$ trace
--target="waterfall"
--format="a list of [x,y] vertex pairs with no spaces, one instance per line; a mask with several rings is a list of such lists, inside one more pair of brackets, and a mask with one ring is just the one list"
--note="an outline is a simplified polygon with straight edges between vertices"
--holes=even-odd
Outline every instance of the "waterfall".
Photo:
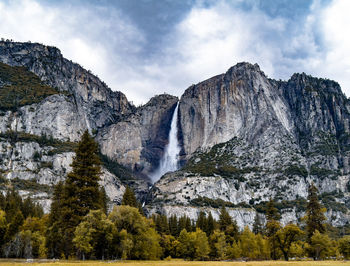
[[178,157],[180,152],[180,148],[177,137],[178,133],[177,125],[178,121],[178,102],[177,104],[173,114],[171,122],[171,126],[168,138],[168,143],[166,147],[165,146],[165,151],[163,156],[160,162],[159,168],[151,175],[151,179],[153,183],[154,183],[160,179],[165,173],[177,170],[178,168]]

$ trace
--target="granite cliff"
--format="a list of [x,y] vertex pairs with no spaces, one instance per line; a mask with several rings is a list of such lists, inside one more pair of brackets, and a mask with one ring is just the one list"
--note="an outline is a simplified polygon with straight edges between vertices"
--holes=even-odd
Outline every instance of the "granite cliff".
[[[42,202],[48,208],[53,185],[64,178],[70,170],[70,164],[74,155],[74,144],[87,128],[99,141],[104,162],[103,174],[101,183],[105,186],[108,195],[112,201],[119,202],[124,190],[125,183],[132,186],[141,198],[147,191],[149,182],[147,176],[158,164],[166,143],[173,107],[178,98],[168,95],[156,96],[147,104],[138,108],[132,105],[121,92],[113,91],[97,77],[77,64],[65,59],[57,48],[34,43],[0,42],[0,58],[1,66],[0,87],[1,93],[0,134],[1,159],[0,163],[2,187],[11,185],[20,190],[23,195],[32,195]],[[49,91],[45,96],[37,97],[44,89]],[[32,86],[35,80],[36,87]],[[27,93],[34,90],[33,94]]]
[[295,74],[287,81],[278,81],[267,78],[257,65],[241,63],[229,69],[226,73],[202,82],[187,89],[180,99],[180,126],[183,149],[183,155],[188,163],[179,171],[165,175],[153,188],[150,204],[156,205],[155,209],[159,209],[159,205],[170,214],[179,211],[170,206],[182,206],[194,218],[198,212],[192,207],[203,208],[213,211],[223,204],[237,211],[237,207],[243,208],[240,213],[246,213],[244,221],[240,220],[240,224],[252,224],[255,216],[248,214],[254,209],[262,210],[261,206],[271,197],[282,203],[280,207],[285,214],[285,221],[294,220],[304,211],[308,185],[313,181],[320,190],[322,201],[329,210],[328,216],[332,219],[333,224],[343,224],[349,221],[350,184],[349,179],[349,136],[350,103],[336,82],[312,77],[305,74]]
[[[157,212],[180,215],[186,214],[195,219],[200,210],[211,211],[216,218],[219,207],[225,204],[240,226],[251,225],[257,212],[263,219],[264,203],[270,198],[276,199],[283,214],[283,222],[295,221],[303,215],[308,185],[313,181],[319,189],[321,200],[328,210],[327,216],[334,225],[344,225],[349,221],[350,195],[349,161],[350,157],[350,103],[336,82],[309,76],[305,74],[295,74],[287,81],[279,81],[268,78],[257,65],[239,63],[226,72],[188,88],[180,98],[168,95],[156,95],[144,106],[134,107],[121,92],[113,91],[97,77],[77,64],[65,59],[57,48],[31,43],[0,42],[0,60],[1,64],[0,89],[0,104],[0,166],[1,172],[0,187],[14,186],[24,194],[31,194],[48,207],[52,185],[63,179],[69,170],[74,153],[74,145],[84,130],[88,129],[99,143],[104,164],[102,181],[112,202],[119,202],[127,184],[133,187],[142,201],[146,201],[148,213]],[[179,100],[178,138],[181,146],[180,170],[165,175],[149,189],[150,183],[148,177],[158,166],[168,140],[172,114]],[[13,100],[9,91],[18,87],[27,95],[34,87],[20,79],[32,82],[41,93],[24,100]],[[20,77],[12,77],[13,73],[22,73]]]

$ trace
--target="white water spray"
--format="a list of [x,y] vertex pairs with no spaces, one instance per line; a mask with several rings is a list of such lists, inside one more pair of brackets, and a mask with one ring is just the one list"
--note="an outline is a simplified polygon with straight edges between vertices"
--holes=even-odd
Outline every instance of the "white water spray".
[[165,149],[165,152],[162,159],[161,159],[159,167],[151,176],[152,182],[154,183],[160,179],[164,174],[168,172],[175,171],[178,169],[178,159],[180,151],[180,147],[178,141],[177,135],[178,135],[177,125],[178,121],[178,102],[177,104],[173,114],[171,122],[171,126],[168,138],[168,144]]

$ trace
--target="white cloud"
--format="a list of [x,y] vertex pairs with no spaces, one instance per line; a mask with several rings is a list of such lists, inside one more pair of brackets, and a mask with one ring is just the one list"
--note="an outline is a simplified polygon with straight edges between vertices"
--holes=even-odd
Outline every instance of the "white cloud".
[[267,35],[277,35],[284,30],[285,22],[281,19],[272,19],[260,12],[256,10],[249,12],[244,12],[223,2],[218,4],[209,9],[201,8],[194,8],[187,18],[178,26],[178,49],[186,63],[186,72],[191,73],[195,81],[199,81],[203,79],[225,71],[231,66],[240,61],[248,61],[254,63],[259,63],[262,68],[269,74],[273,74],[274,71],[271,63],[278,52],[277,46],[268,40]]
[[322,59],[317,69],[325,76],[338,81],[341,85],[344,92],[350,97],[350,36],[348,29],[350,22],[349,9],[350,11],[350,1],[344,0],[335,0],[326,8],[321,12],[320,23],[321,29],[325,44],[326,49]]
[[[27,41],[38,42],[48,45],[55,46],[60,49],[65,57],[73,61],[78,63],[87,69],[90,69],[114,89],[123,85],[128,74],[126,65],[129,59],[138,52],[144,40],[142,34],[134,27],[130,21],[115,10],[94,10],[82,7],[72,6],[59,7],[45,6],[34,0],[19,0],[6,3],[0,3],[0,36],[7,39],[12,39],[16,41]],[[102,18],[97,11],[103,12],[108,17]],[[125,91],[128,96],[133,95]]]

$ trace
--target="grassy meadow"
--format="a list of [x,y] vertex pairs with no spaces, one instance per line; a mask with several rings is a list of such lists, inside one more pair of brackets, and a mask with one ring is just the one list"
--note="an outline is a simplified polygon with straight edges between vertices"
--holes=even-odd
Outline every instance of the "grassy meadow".
[[350,266],[350,261],[291,261],[287,262],[283,261],[259,261],[237,262],[213,261],[184,261],[180,260],[162,261],[120,261],[116,262],[106,261],[70,261],[48,262],[39,262],[29,263],[24,260],[22,261],[0,260],[0,265],[13,266],[25,265],[56,266],[68,266],[72,265],[87,266],[117,265],[124,264],[130,266],[195,266],[334,266],[339,265]]

